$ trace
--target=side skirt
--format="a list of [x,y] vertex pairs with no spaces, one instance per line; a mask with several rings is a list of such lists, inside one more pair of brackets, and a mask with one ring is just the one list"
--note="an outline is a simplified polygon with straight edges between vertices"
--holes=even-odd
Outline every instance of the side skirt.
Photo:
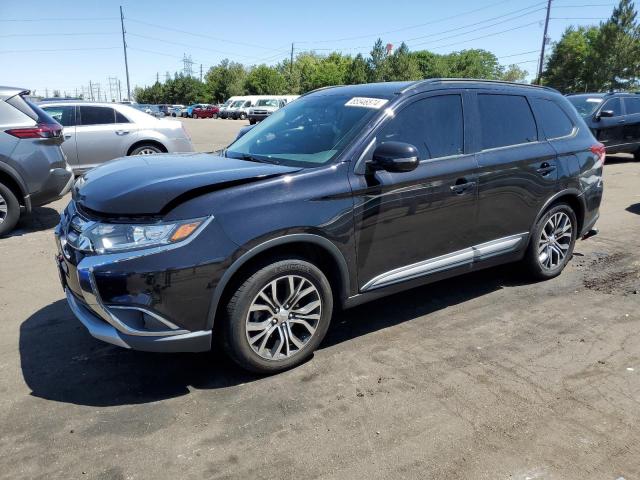
[[373,278],[362,287],[361,291],[365,292],[435,273],[460,267],[489,259],[496,256],[513,252],[526,245],[527,233],[522,233],[498,239],[441,256],[429,259],[386,272]]

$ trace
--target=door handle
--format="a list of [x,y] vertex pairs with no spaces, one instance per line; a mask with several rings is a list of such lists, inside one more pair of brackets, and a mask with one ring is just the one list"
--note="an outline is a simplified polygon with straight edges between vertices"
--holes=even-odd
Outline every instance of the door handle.
[[124,135],[128,134],[131,132],[129,131],[122,130],[118,130],[114,132],[116,133],[116,134],[121,136]]
[[66,139],[68,139],[72,137],[72,135],[70,134],[65,134],[64,137]]
[[536,171],[543,176],[545,176],[549,174],[555,170],[556,168],[557,167],[546,162],[545,162],[541,164],[541,166]]
[[476,186],[476,182],[472,181],[468,181],[465,179],[458,179],[455,185],[450,186],[451,192],[458,195],[464,194],[468,190]]

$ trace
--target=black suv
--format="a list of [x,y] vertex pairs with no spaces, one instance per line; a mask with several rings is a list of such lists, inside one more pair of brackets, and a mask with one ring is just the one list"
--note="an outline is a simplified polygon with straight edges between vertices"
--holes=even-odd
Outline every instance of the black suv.
[[557,276],[570,259],[576,239],[590,232],[598,217],[605,152],[565,97],[551,89],[497,82],[463,80],[428,80],[338,87],[314,91],[287,105],[241,136],[218,156],[210,154],[156,155],[112,161],[87,173],[73,188],[73,197],[56,230],[59,272],[71,309],[94,337],[127,348],[164,352],[208,350],[215,336],[239,364],[256,372],[274,372],[296,365],[311,355],[326,334],[334,308],[351,306],[426,283],[515,260],[541,280]]
[[605,145],[607,153],[633,153],[636,160],[640,160],[640,94],[626,93],[589,93],[585,94],[571,95],[568,98],[582,116],[598,141]]

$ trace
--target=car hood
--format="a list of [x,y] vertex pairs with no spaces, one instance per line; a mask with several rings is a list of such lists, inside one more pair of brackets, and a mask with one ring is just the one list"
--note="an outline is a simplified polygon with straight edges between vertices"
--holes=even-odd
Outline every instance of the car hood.
[[87,172],[82,180],[76,182],[73,191],[73,199],[83,207],[92,211],[109,215],[131,216],[164,214],[183,200],[205,193],[298,171],[298,168],[242,160],[201,153],[193,154],[167,154],[132,156],[111,161]]

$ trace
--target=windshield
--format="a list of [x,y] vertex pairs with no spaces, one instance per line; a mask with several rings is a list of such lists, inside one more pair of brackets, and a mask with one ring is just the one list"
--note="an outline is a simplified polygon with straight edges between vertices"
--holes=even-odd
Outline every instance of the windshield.
[[244,158],[293,166],[314,167],[327,164],[336,158],[359,132],[366,122],[375,115],[386,100],[378,101],[378,108],[372,108],[353,102],[351,96],[336,94],[316,94],[307,97],[303,97],[283,108],[278,110],[234,142],[226,151],[227,156],[235,158]]
[[244,100],[239,100],[241,101],[235,101],[231,106],[232,108],[236,108],[241,106],[244,102]]
[[588,116],[594,113],[599,106],[603,101],[603,97],[597,97],[586,95],[576,95],[567,97],[574,106],[580,115],[584,116]]
[[277,107],[279,102],[275,99],[262,99],[258,101],[256,106],[264,106]]

